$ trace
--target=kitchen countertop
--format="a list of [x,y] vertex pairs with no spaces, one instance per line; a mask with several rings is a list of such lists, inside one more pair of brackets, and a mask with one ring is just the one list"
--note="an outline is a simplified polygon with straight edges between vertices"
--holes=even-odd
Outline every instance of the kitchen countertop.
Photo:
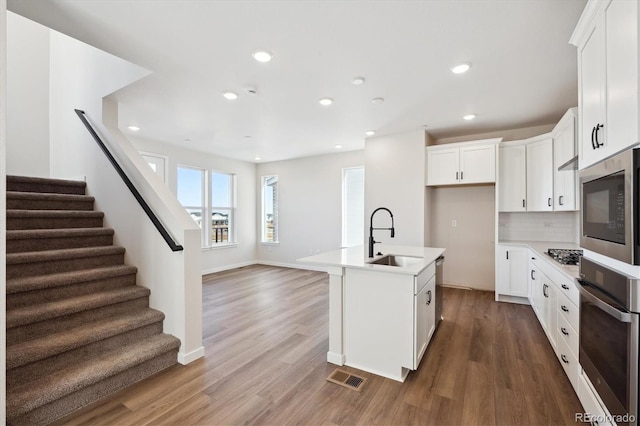
[[[338,267],[344,267],[364,269],[403,274],[417,275],[445,252],[444,248],[387,245],[383,244],[375,244],[375,253],[381,252],[384,255],[378,255],[371,259],[365,256],[366,248],[362,245],[340,249],[298,259],[297,261],[303,263],[315,264]],[[393,266],[370,264],[368,262],[382,257],[385,255],[394,255],[416,257],[422,258],[422,260],[406,266]]]
[[562,249],[581,249],[579,245],[575,243],[559,242],[529,241],[513,241],[501,240],[498,244],[519,245],[523,245],[527,247],[538,254],[540,258],[545,260],[551,265],[562,272],[573,280],[575,278],[579,278],[579,267],[576,265],[563,265],[556,261],[545,253],[549,248]]

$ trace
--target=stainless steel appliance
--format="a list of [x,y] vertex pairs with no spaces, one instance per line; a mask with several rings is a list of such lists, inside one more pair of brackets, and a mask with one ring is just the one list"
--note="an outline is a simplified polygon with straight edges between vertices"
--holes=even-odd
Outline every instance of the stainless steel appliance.
[[443,300],[443,265],[445,258],[444,256],[441,256],[436,259],[436,272],[435,276],[436,282],[436,303],[435,307],[436,329],[443,318],[442,316]]
[[640,255],[638,235],[638,161],[640,154],[640,149],[629,149],[585,169],[580,172],[581,197],[581,230],[580,245],[584,248],[608,256],[626,263],[636,265],[640,264]]
[[549,248],[546,254],[561,264],[566,265],[578,265],[580,258],[583,254],[583,250],[573,249],[559,249]]
[[583,258],[580,263],[580,279],[578,279],[580,295],[579,363],[611,415],[618,419],[617,424],[637,425],[638,407],[638,365],[640,309],[640,280],[623,275],[589,259]]

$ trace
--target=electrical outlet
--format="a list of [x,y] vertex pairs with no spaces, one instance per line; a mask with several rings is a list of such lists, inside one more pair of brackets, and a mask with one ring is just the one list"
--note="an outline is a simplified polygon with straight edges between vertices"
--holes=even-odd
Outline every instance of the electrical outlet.
[[451,225],[453,227],[457,227],[457,220],[453,219]]

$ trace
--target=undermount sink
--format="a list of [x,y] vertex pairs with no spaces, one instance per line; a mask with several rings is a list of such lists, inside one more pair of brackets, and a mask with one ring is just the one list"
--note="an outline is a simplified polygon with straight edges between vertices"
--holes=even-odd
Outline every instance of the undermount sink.
[[393,255],[386,255],[378,259],[367,262],[370,264],[383,265],[390,266],[405,267],[422,261],[422,257],[405,256]]

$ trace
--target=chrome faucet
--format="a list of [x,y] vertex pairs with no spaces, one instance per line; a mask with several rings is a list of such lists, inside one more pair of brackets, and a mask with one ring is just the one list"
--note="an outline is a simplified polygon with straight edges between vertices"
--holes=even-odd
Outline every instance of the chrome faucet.
[[[370,221],[369,234],[368,253],[368,257],[371,258],[374,256],[374,244],[378,242],[375,242],[373,236],[373,230],[390,230],[390,237],[394,239],[395,233],[394,224],[394,220],[392,212],[388,208],[382,207],[378,207],[380,208],[375,209],[371,215]],[[373,228],[373,218],[375,213],[380,210],[386,210],[389,214],[391,218],[391,228]]]

